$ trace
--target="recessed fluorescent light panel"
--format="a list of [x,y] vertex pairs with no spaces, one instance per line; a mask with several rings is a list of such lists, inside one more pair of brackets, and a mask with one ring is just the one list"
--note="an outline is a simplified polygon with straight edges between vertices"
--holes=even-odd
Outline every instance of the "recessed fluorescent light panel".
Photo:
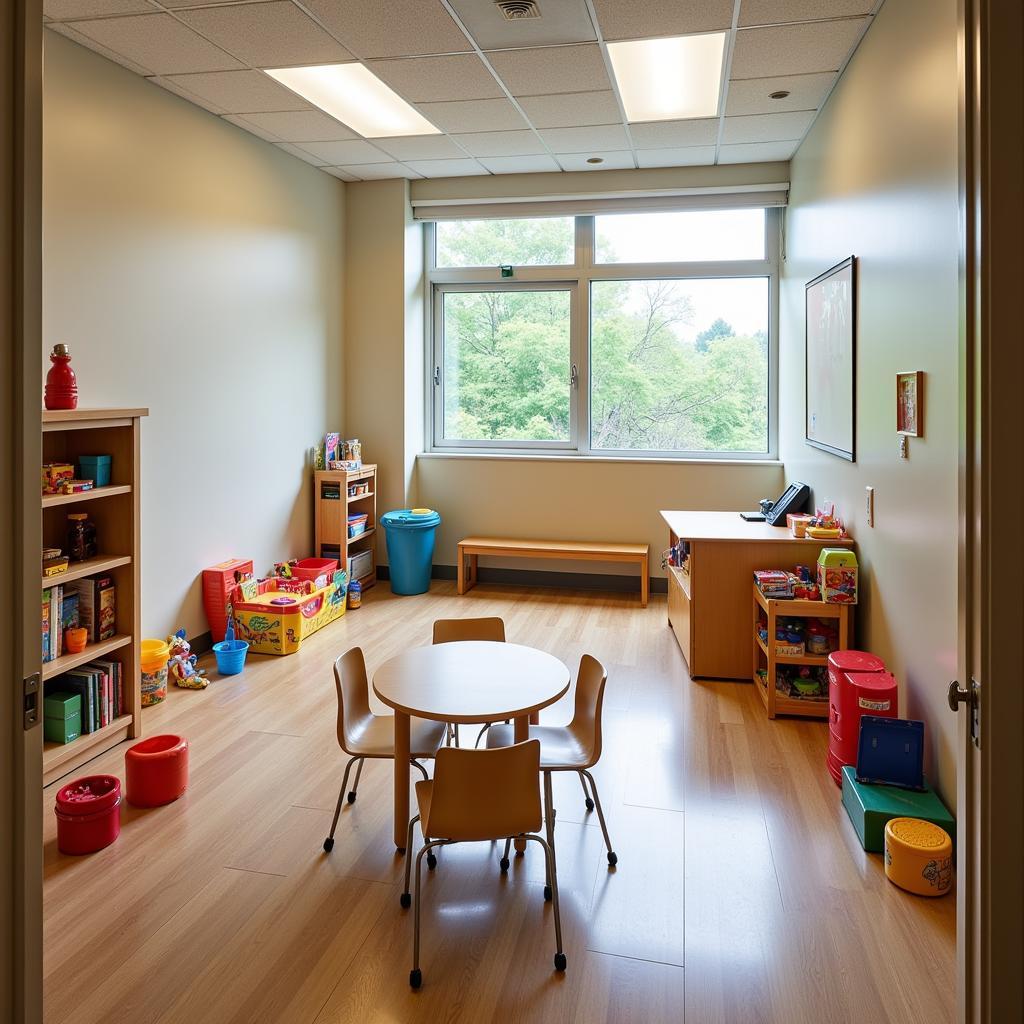
[[442,134],[439,130],[365,67],[358,63],[272,69],[268,69],[266,73],[319,108],[365,137],[372,138]]
[[607,47],[628,122],[638,122],[713,117],[718,114],[726,32],[663,38],[634,40],[608,43]]

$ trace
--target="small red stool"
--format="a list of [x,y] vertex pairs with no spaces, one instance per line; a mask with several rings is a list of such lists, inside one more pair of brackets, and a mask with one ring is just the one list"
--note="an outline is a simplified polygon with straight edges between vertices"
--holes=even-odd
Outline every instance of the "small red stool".
[[828,769],[837,785],[842,786],[842,766],[856,764],[861,716],[866,715],[897,718],[897,689],[894,677],[885,670],[884,661],[870,653],[852,650],[834,651],[828,658],[829,692],[829,745],[827,755]]
[[58,791],[54,810],[57,820],[58,848],[61,853],[76,855],[92,853],[109,846],[118,838],[120,828],[121,782],[116,776],[97,775],[80,778],[64,786]]
[[182,736],[167,734],[146,739],[128,749],[125,754],[126,782],[126,794],[128,802],[138,807],[154,807],[173,802],[186,791],[188,783],[188,740]]

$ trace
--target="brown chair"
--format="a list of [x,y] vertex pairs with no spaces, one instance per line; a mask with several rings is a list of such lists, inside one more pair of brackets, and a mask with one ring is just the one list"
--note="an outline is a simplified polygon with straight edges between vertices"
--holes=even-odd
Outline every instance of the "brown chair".
[[[363,653],[359,647],[354,647],[335,661],[334,670],[337,694],[337,740],[342,750],[351,756],[346,765],[330,833],[323,843],[323,850],[331,852],[351,769],[356,764],[356,777],[347,798],[350,804],[355,802],[360,775],[365,759],[394,759],[394,721],[392,717],[374,715],[369,706],[367,673]],[[427,772],[417,759],[435,757],[444,737],[445,724],[411,718],[411,764],[427,778]]]
[[[581,658],[576,684],[574,714],[571,722],[566,727],[529,726],[529,737],[538,739],[541,744],[541,770],[544,774],[545,808],[548,841],[553,847],[555,814],[552,797],[551,772],[578,772],[585,799],[588,812],[596,808],[606,847],[608,864],[614,867],[618,858],[612,848],[595,780],[589,770],[599,761],[602,751],[602,733],[601,722],[604,692],[607,676],[602,664],[588,654]],[[514,742],[513,727],[496,725],[488,732],[487,748],[503,747]],[[588,781],[593,795],[592,799],[587,787]],[[504,856],[508,858],[508,843]]]
[[[568,964],[562,946],[557,882],[553,849],[539,833],[542,821],[539,785],[540,743],[534,739],[510,746],[482,750],[445,747],[437,751],[434,779],[417,782],[415,789],[419,813],[409,822],[404,891],[399,902],[406,909],[410,904],[410,876],[415,824],[419,820],[425,844],[416,856],[413,964],[409,984],[417,990],[423,981],[419,964],[420,938],[421,859],[436,847],[465,842],[523,839],[537,841],[545,851],[548,883],[544,894],[552,903],[556,942],[555,969],[563,972]],[[508,871],[508,857],[501,859],[501,873]]]
[[[480,618],[448,619],[435,620],[433,628],[433,644],[463,641],[481,641],[506,642],[504,621],[499,617],[482,617]],[[458,747],[458,731],[456,725],[448,723],[448,739]],[[480,740],[492,724],[488,723],[482,727],[474,746],[479,746]]]

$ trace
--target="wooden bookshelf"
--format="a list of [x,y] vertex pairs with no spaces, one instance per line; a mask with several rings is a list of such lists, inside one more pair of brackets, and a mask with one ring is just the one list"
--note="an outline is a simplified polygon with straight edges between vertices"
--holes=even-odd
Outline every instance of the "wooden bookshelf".
[[125,712],[110,723],[67,744],[44,742],[42,762],[43,781],[46,786],[81,768],[87,762],[125,740],[142,735],[140,674],[141,604],[140,561],[140,419],[149,413],[145,408],[81,409],[69,411],[43,411],[43,462],[75,462],[80,455],[109,454],[112,458],[110,485],[70,495],[41,495],[43,546],[66,550],[66,515],[80,505],[96,526],[99,545],[122,553],[103,553],[82,562],[71,562],[66,572],[41,577],[41,591],[102,573],[113,578],[116,589],[115,635],[85,648],[77,654],[67,653],[40,666],[44,685],[69,670],[103,657],[121,661]]
[[[338,558],[340,567],[347,570],[349,559],[363,551],[371,554],[370,569],[359,574],[356,578],[364,589],[371,587],[376,581],[375,537],[377,522],[376,496],[377,492],[377,465],[365,463],[360,470],[352,472],[334,471],[316,471],[314,475],[314,517],[315,555],[319,557]],[[362,534],[348,538],[347,515],[356,513],[368,515],[366,528]],[[360,483],[369,483],[368,493],[349,496],[348,487]],[[335,488],[339,490],[340,499],[324,498],[324,492]]]

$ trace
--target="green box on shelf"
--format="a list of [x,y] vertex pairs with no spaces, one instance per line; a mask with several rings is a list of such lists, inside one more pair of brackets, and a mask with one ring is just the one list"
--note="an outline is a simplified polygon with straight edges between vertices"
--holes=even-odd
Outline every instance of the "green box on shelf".
[[64,744],[69,743],[78,738],[81,733],[81,695],[61,691],[49,694],[44,700],[44,737],[47,741]]
[[842,801],[865,851],[880,853],[884,851],[884,829],[889,820],[898,817],[912,817],[930,822],[944,829],[956,843],[955,821],[940,799],[930,787],[922,792],[881,785],[862,784],[857,781],[855,767],[845,765],[842,769]]

